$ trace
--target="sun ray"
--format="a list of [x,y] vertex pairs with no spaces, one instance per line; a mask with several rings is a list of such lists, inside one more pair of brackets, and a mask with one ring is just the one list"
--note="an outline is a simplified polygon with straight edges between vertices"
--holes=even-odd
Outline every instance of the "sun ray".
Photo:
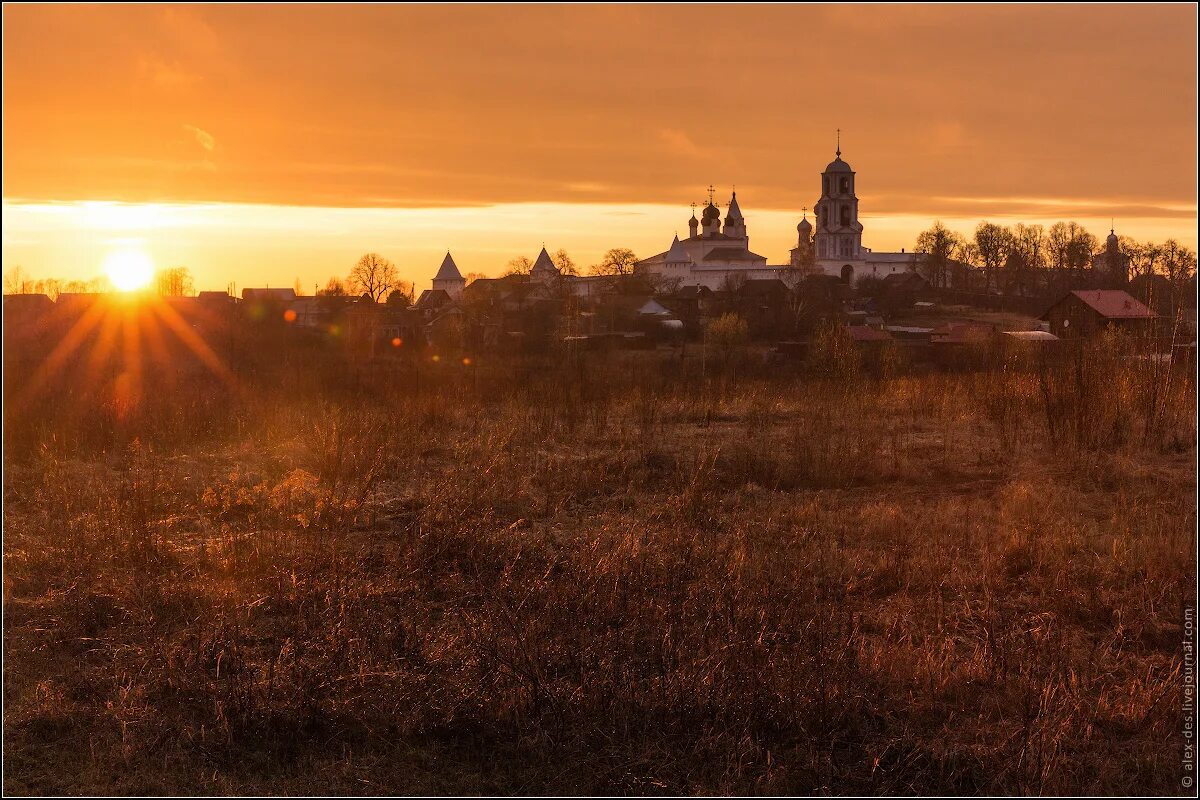
[[178,313],[166,303],[158,302],[151,306],[159,317],[176,335],[201,361],[206,367],[233,389],[238,389],[238,384],[235,377],[203,339],[180,317]]
[[13,402],[15,409],[20,410],[29,402],[33,400],[53,374],[59,370],[70,356],[84,341],[89,332],[101,321],[106,311],[102,302],[97,302],[85,311],[37,369],[23,389],[19,391]]
[[109,356],[115,349],[115,344],[120,325],[119,317],[110,311],[104,314],[95,341],[88,356],[79,388],[81,399],[86,402],[91,389],[98,383]]
[[171,385],[175,384],[176,369],[172,369],[171,356],[166,343],[162,328],[156,315],[147,313],[143,318],[143,327],[144,339],[152,361],[160,368],[156,374],[166,378]]
[[114,383],[114,399],[120,416],[125,416],[134,411],[141,402],[142,384],[142,367],[141,340],[138,309],[134,309],[133,313],[123,315],[122,323],[123,331],[123,369]]

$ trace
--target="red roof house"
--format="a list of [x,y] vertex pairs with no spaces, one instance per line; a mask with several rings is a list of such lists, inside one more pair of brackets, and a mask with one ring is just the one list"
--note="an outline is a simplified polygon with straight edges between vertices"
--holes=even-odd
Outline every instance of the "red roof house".
[[1154,320],[1158,318],[1154,311],[1123,290],[1088,289],[1072,291],[1050,307],[1040,318],[1049,322],[1051,333],[1061,338],[1088,337],[1108,328],[1117,328],[1139,335],[1149,335],[1153,330]]

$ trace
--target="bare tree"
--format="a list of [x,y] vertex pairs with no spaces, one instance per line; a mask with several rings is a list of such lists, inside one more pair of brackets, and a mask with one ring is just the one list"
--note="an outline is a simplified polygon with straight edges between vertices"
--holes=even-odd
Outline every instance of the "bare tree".
[[991,290],[994,283],[998,285],[997,274],[1006,261],[1013,247],[1013,233],[1007,228],[985,221],[977,226],[974,235],[974,243],[985,278],[985,290]]
[[1031,270],[1039,270],[1045,268],[1045,232],[1043,226],[1036,224],[1027,226],[1022,223],[1018,223],[1013,230],[1014,246],[1021,251],[1027,268]]
[[158,296],[179,297],[192,296],[195,292],[193,279],[189,269],[183,266],[177,266],[158,270],[155,275],[155,286]]
[[1121,250],[1130,260],[1130,279],[1156,273],[1162,258],[1162,246],[1152,242],[1138,242],[1132,238],[1121,236],[1119,240],[1119,246]]
[[933,287],[946,288],[949,268],[955,257],[960,251],[964,243],[961,236],[945,227],[940,221],[935,221],[931,228],[921,232],[918,236],[914,252],[919,255],[918,270],[929,282]]
[[1058,272],[1078,275],[1089,263],[1098,246],[1096,238],[1075,221],[1055,223],[1049,230],[1047,237],[1047,249],[1052,267]]
[[504,276],[516,275],[528,275],[532,267],[532,261],[524,256],[520,256],[509,261]]
[[[22,267],[17,266],[4,274],[4,294],[46,294],[51,300],[55,300],[62,289],[62,282],[56,278],[39,279],[35,281],[28,278]],[[84,282],[76,282],[82,285]]]
[[351,271],[347,280],[348,287],[354,294],[368,294],[374,302],[380,302],[399,281],[398,271],[392,262],[376,253],[372,252],[362,256]]
[[3,276],[3,290],[4,294],[23,294],[32,292],[32,285],[23,267],[18,265],[5,270]]
[[1175,240],[1169,238],[1162,246],[1161,255],[1164,274],[1174,284],[1181,284],[1191,278],[1196,272],[1197,261],[1196,252],[1183,246]]
[[345,296],[348,294],[347,289],[342,280],[336,277],[331,277],[327,282],[325,288],[316,292],[317,296]]
[[633,251],[627,248],[613,248],[606,252],[600,263],[590,267],[589,272],[593,275],[627,275],[632,274],[638,260]]
[[37,282],[39,286],[38,291],[47,295],[52,300],[56,300],[60,292],[61,282],[57,279],[52,278]]
[[816,263],[816,258],[815,245],[810,242],[808,246],[801,248],[793,266],[798,280],[802,280],[805,277],[816,274],[822,274],[822,272]]
[[578,275],[579,273],[577,266],[565,249],[559,248],[552,257],[552,260],[562,275]]

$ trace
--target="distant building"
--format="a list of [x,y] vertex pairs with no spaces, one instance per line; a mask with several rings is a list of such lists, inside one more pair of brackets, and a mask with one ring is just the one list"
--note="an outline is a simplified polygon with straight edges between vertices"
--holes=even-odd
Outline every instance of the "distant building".
[[3,296],[3,314],[6,320],[32,320],[40,318],[49,313],[54,307],[54,302],[45,294],[9,294]]
[[452,301],[457,301],[461,298],[466,282],[448,250],[446,255],[432,282],[433,291],[443,291]]
[[816,225],[808,221],[806,211],[797,227],[798,239],[787,264],[769,265],[767,258],[750,250],[747,225],[734,191],[728,204],[723,226],[720,209],[713,203],[711,186],[709,200],[698,220],[694,211],[688,223],[690,236],[682,240],[676,235],[667,250],[638,262],[637,269],[678,287],[701,286],[716,290],[736,287],[736,282],[818,274],[833,276],[848,284],[867,276],[880,278],[913,271],[919,262],[920,254],[875,252],[862,245],[863,226],[859,219],[858,199],[855,193],[855,174],[848,163],[842,160],[839,142],[835,160],[828,164],[821,176],[821,195],[815,206]]
[[1115,328],[1139,335],[1152,334],[1154,322],[1157,316],[1151,309],[1123,290],[1077,290],[1069,293],[1055,303],[1040,318],[1049,322],[1050,332],[1060,338],[1090,337],[1108,328]]
[[297,296],[293,288],[245,288],[242,293],[242,301],[247,302],[271,302],[286,305],[294,301]]
[[1119,241],[1114,227],[1106,239],[1106,246],[1104,250],[1092,257],[1091,266],[1094,273],[1101,283],[1114,287],[1125,287],[1129,282],[1129,274],[1130,260],[1129,256],[1120,250]]
[[703,286],[713,290],[736,288],[732,283],[746,280],[776,278],[777,269],[767,268],[767,258],[750,250],[747,226],[734,191],[728,206],[723,226],[720,209],[714,204],[711,186],[709,200],[698,221],[694,209],[689,224],[689,237],[681,241],[676,234],[667,250],[638,262],[637,270],[643,274],[653,276],[674,288],[689,286]]

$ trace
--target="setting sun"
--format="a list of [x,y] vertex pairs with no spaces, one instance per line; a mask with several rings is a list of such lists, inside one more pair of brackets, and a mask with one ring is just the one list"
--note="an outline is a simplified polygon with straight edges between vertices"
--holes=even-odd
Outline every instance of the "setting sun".
[[143,288],[149,284],[153,276],[154,268],[151,258],[144,251],[132,249],[117,250],[106,257],[104,263],[105,273],[119,291],[133,291]]

